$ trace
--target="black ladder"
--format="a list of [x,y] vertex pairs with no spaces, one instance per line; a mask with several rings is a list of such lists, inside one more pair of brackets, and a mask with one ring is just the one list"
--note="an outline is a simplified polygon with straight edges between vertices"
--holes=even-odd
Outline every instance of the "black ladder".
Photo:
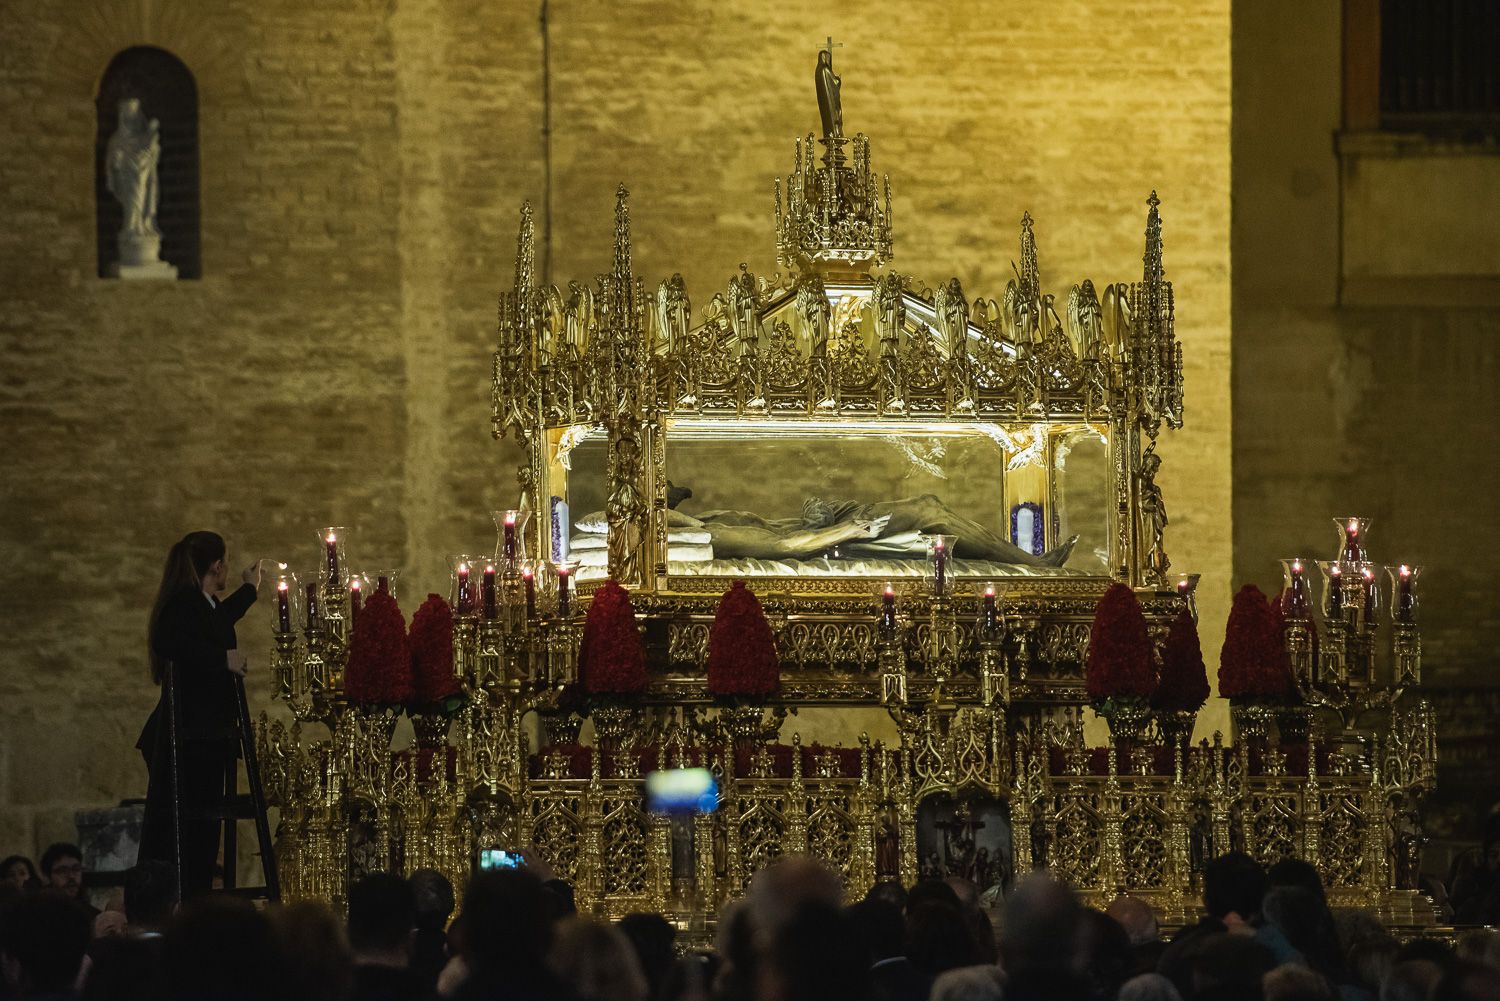
[[[236,674],[233,678],[237,713],[237,738],[247,777],[247,794],[238,793],[238,759],[231,759],[226,767],[224,809],[209,819],[223,820],[224,892],[251,899],[262,898],[275,902],[281,899],[279,876],[268,818],[263,785],[256,755],[244,679]],[[175,673],[168,664],[166,683],[168,710],[174,860],[179,886],[182,886],[181,827],[183,808],[180,787],[178,721]],[[254,819],[264,883],[261,887],[240,887],[236,886],[238,841],[236,820]]]

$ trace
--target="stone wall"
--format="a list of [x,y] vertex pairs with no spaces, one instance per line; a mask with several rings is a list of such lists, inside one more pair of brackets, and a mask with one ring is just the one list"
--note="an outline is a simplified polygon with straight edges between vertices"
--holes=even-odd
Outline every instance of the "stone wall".
[[[20,0],[0,7],[0,123],[11,140],[0,164],[0,342],[8,471],[0,487],[0,627],[9,649],[0,692],[0,845],[27,851],[72,831],[72,811],[143,793],[144,773],[130,745],[155,696],[143,666],[144,619],[167,546],[190,527],[225,532],[236,563],[257,554],[306,563],[317,525],[353,525],[356,562],[407,567],[406,606],[442,581],[444,553],[489,546],[489,510],[515,501],[514,452],[489,440],[487,393],[495,294],[509,281],[518,203],[529,197],[544,211],[542,47],[537,5],[449,0]],[[607,4],[551,2],[551,276],[586,279],[607,266],[614,185],[631,186],[637,270],[652,282],[680,270],[699,306],[741,263],[772,270],[771,177],[790,169],[792,137],[815,128],[814,48],[835,35],[847,126],[871,136],[876,168],[892,175],[899,268],[934,283],[956,273],[970,294],[998,295],[1010,273],[1023,209],[1036,216],[1044,284],[1061,293],[1084,276],[1102,284],[1139,275],[1146,194],[1159,189],[1188,372],[1188,427],[1162,448],[1174,563],[1203,572],[1204,647],[1215,651],[1230,589],[1229,0],[1029,0],[1008,4],[781,5],[774,17],[711,2]],[[130,285],[94,278],[93,89],[113,54],[136,43],[163,46],[187,63],[199,82],[203,280]],[[266,704],[267,610],[254,609],[241,632],[256,662],[251,701]]]

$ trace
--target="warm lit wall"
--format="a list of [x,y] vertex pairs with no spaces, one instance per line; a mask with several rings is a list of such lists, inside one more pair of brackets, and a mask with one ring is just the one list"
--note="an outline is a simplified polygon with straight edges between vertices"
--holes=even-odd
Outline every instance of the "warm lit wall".
[[[318,524],[354,525],[360,562],[406,565],[417,596],[440,581],[443,553],[490,545],[489,509],[515,499],[510,453],[488,440],[488,370],[496,292],[509,281],[517,204],[543,198],[541,47],[536,4],[434,0],[197,3],[192,0],[23,0],[0,7],[0,121],[11,140],[0,164],[0,339],[8,447],[0,510],[0,625],[9,653],[0,684],[0,845],[27,849],[70,831],[72,809],[141,794],[143,775],[130,745],[152,700],[141,657],[143,621],[165,547],[186,529],[213,525],[227,534],[236,558],[261,553],[304,562]],[[774,15],[712,2],[606,4],[550,3],[554,278],[587,278],[607,266],[614,184],[631,186],[637,269],[651,282],[679,270],[699,306],[740,264],[771,270],[771,177],[790,168],[792,138],[818,123],[811,78],[816,45],[834,34],[847,128],[870,134],[876,167],[893,177],[898,266],[933,283],[957,273],[969,294],[999,295],[1010,272],[1022,210],[1036,216],[1043,283],[1060,295],[1084,276],[1102,284],[1139,277],[1146,194],[1159,189],[1187,368],[1189,426],[1162,448],[1174,564],[1203,572],[1204,645],[1215,651],[1229,589],[1229,0],[1087,0],[968,4],[779,5]],[[199,78],[204,276],[202,282],[132,286],[93,278],[92,88],[117,50],[154,43],[180,56]],[[266,612],[257,608],[242,631],[252,652],[266,650]],[[264,659],[251,698],[266,698]]]

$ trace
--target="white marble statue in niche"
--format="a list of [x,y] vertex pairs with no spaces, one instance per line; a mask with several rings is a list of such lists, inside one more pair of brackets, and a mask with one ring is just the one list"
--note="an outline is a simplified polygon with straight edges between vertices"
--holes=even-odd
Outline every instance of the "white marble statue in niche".
[[160,259],[161,235],[156,223],[158,200],[158,164],[161,152],[159,120],[145,116],[138,98],[125,98],[118,103],[118,127],[108,140],[104,163],[107,189],[122,205],[123,221],[117,238],[118,260],[111,268],[112,275],[124,279],[153,278],[175,279],[178,269]]

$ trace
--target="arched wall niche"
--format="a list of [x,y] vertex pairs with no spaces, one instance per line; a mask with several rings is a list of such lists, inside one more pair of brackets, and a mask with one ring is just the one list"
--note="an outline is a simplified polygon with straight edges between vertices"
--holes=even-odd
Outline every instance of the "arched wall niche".
[[119,121],[119,102],[131,98],[139,99],[144,116],[159,120],[161,153],[158,163],[157,226],[162,235],[160,258],[177,268],[178,279],[199,279],[202,275],[200,237],[198,125],[198,90],[193,74],[181,60],[163,48],[138,44],[115,54],[99,81],[96,97],[95,196],[99,277],[109,277],[118,257],[117,235],[122,221],[122,207],[108,189],[104,162],[106,146]]

